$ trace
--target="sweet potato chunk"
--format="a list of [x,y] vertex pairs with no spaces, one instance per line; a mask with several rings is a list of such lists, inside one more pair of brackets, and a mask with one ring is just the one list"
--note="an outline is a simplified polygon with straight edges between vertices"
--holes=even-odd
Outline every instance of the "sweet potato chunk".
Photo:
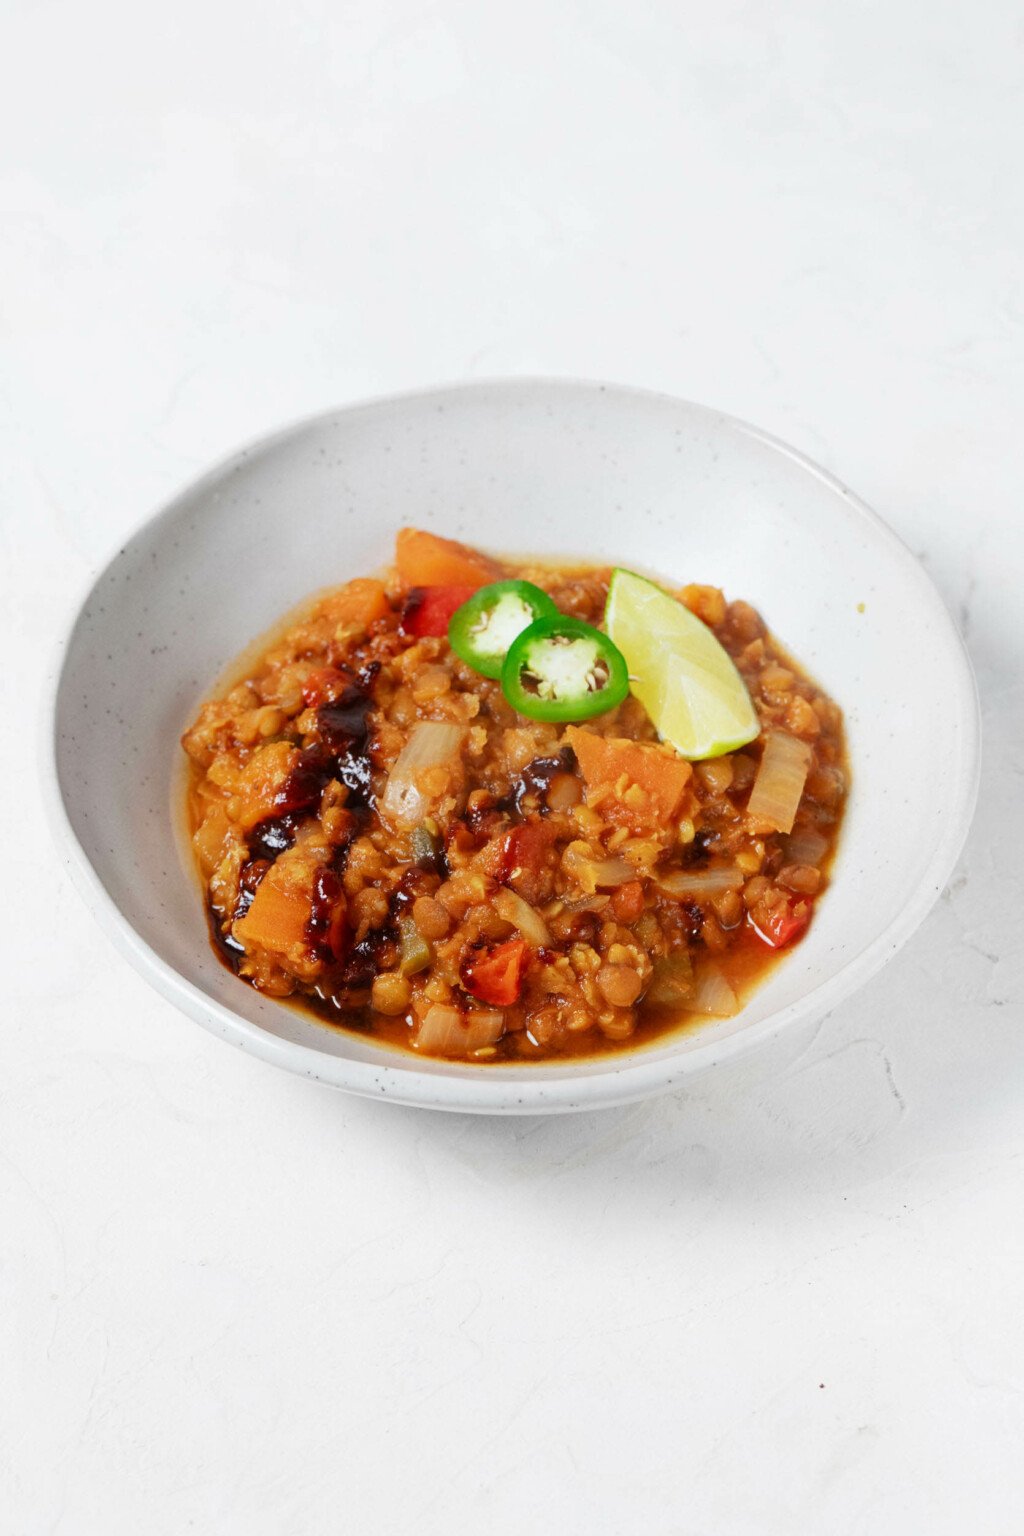
[[318,614],[345,628],[368,628],[374,621],[383,617],[390,611],[383,583],[373,578],[356,578],[326,596],[318,606]]
[[[641,743],[622,738],[606,738],[584,728],[569,725],[565,735],[575,754],[590,797],[603,786],[610,786],[623,812],[623,820],[638,826],[664,825],[678,813],[692,771],[689,762],[677,756],[672,750],[655,743]],[[611,810],[607,800],[602,800],[605,811]]]
[[463,586],[475,591],[482,586],[501,579],[504,573],[498,564],[487,556],[463,544],[422,530],[403,528],[397,534],[395,560],[403,584],[410,587],[432,587]]
[[279,741],[266,744],[255,751],[245,764],[240,775],[237,788],[238,800],[232,804],[237,823],[244,832],[250,831],[261,821],[275,813],[275,797],[300,758],[298,748],[289,742]]
[[299,960],[308,949],[306,934],[312,908],[309,894],[302,889],[286,883],[281,871],[272,868],[258,885],[249,911],[234,924],[234,935],[245,947],[256,946],[289,959]]

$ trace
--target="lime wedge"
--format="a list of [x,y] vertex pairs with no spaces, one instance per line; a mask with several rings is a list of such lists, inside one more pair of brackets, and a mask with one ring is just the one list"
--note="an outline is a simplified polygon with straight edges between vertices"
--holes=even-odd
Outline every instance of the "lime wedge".
[[628,663],[631,690],[644,706],[660,736],[687,759],[698,760],[718,756],[746,744],[759,734],[760,724],[748,692],[733,662],[708,627],[679,602],[651,582],[625,569],[615,569],[611,578],[603,626]]

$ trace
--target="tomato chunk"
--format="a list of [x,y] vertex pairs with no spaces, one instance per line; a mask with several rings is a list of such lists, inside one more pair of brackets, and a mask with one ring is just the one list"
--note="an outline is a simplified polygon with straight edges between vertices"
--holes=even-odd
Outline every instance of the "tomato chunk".
[[404,633],[419,638],[429,636],[446,637],[450,620],[455,612],[472,596],[475,589],[465,585],[414,587],[408,594],[402,616],[401,627]]
[[552,844],[557,835],[557,829],[546,820],[539,817],[530,817],[507,833],[502,841],[495,877],[501,883],[509,886],[531,904],[538,904],[550,898],[554,882],[554,861],[551,854]]
[[522,985],[522,973],[526,962],[527,948],[526,942],[520,939],[506,942],[488,950],[471,953],[464,962],[461,971],[462,985],[478,1000],[495,1007],[508,1007],[518,1001]]
[[753,925],[761,938],[773,948],[782,948],[792,942],[802,934],[810,921],[812,905],[809,901],[787,902],[774,909],[761,921],[754,921]]

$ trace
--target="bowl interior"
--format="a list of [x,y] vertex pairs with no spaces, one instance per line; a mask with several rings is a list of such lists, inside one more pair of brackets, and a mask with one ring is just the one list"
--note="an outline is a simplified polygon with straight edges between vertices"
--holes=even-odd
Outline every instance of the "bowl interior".
[[[755,430],[705,409],[658,396],[595,386],[526,381],[437,391],[338,411],[266,439],[213,471],[135,534],[98,579],[69,639],[55,699],[55,775],[71,851],[98,916],[157,984],[203,1023],[285,1065],[359,1090],[460,1107],[529,1109],[624,1099],[665,1084],[696,1063],[784,1019],[830,1006],[898,946],[921,918],[948,875],[969,819],[976,769],[976,710],[971,675],[958,638],[931,584],[900,542],[836,483]],[[675,1035],[655,1047],[583,1064],[486,1069],[423,1061],[326,1028],[256,994],[225,971],[210,951],[197,886],[181,858],[171,810],[179,772],[178,737],[216,676],[247,643],[313,590],[386,564],[395,529],[417,523],[494,549],[625,563],[679,581],[709,581],[756,604],[779,639],[845,709],[854,785],[832,883],[807,937],[735,1019]]]

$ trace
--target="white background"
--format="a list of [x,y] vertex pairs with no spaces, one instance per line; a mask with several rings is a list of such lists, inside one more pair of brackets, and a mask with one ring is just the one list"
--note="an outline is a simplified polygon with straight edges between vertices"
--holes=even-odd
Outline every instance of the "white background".
[[[1024,746],[1021,634],[1024,375],[1024,19],[1012,3],[542,3],[180,0],[172,6],[3,0],[0,57],[0,486],[3,546],[0,1137],[0,1525],[6,1535],[600,1532],[674,1536],[1020,1533],[1024,1514],[1022,786]],[[983,697],[987,749],[979,813],[957,877],[918,935],[882,976],[823,1023],[678,1095],[629,1109],[547,1122],[446,1118],[343,1098],[235,1053],[172,1012],[109,949],[57,867],[36,801],[38,684],[75,594],[126,529],[215,457],[274,424],[349,399],[433,381],[526,372],[574,374],[660,387],[754,420],[822,461],[874,505],[920,554],[968,636]]]

